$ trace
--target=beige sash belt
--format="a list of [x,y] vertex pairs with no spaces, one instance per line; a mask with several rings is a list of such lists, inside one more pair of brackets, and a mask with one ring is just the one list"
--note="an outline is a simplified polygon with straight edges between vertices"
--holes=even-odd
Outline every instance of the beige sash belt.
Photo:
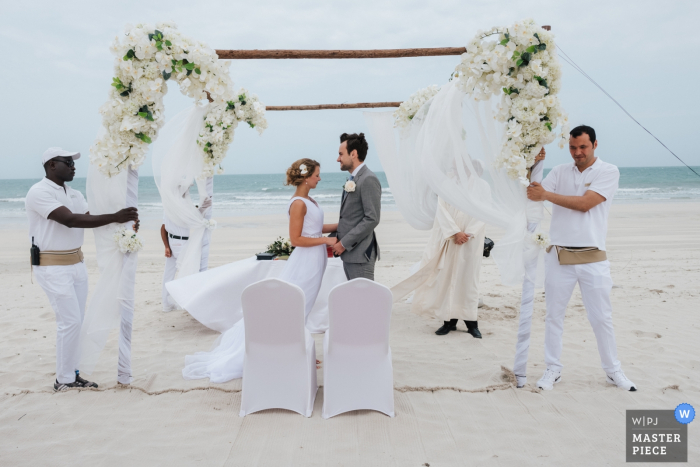
[[73,265],[82,262],[84,257],[80,247],[74,250],[54,251],[40,251],[40,266]]
[[[572,265],[593,263],[607,260],[606,252],[595,247],[565,247],[557,246],[556,245],[557,253],[560,265]],[[556,246],[549,245],[546,250],[549,253],[552,248]]]

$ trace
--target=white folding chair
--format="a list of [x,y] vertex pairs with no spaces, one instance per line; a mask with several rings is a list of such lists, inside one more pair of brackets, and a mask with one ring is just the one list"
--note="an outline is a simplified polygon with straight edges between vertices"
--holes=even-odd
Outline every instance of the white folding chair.
[[324,398],[322,416],[326,419],[345,412],[365,409],[378,411],[394,417],[393,372],[389,339],[390,322],[392,306],[392,293],[388,288],[373,281],[360,278],[334,287],[329,294],[329,328],[324,337]]
[[266,279],[249,286],[242,293],[242,306],[245,329],[245,355],[242,386],[241,417],[264,409],[279,408],[294,411],[307,417],[311,416],[317,391],[315,341],[305,327],[305,295],[299,287],[277,279]]

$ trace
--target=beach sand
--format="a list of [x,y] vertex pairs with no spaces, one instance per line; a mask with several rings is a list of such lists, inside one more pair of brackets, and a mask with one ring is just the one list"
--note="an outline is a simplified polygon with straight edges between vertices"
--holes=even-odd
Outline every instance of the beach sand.
[[[607,248],[615,284],[612,295],[619,358],[628,377],[638,385],[638,392],[626,392],[606,384],[595,342],[577,287],[568,309],[564,332],[563,378],[553,391],[539,392],[534,385],[543,372],[544,296],[541,289],[536,294],[528,372],[529,382],[525,389],[515,389],[511,372],[518,324],[519,289],[500,286],[493,259],[484,259],[480,293],[485,303],[478,318],[483,340],[472,339],[461,322],[447,337],[433,334],[441,323],[411,314],[407,303],[396,304],[392,315],[391,342],[394,370],[396,418],[367,410],[322,420],[323,387],[319,391],[311,419],[276,409],[239,418],[241,379],[224,384],[182,380],[184,355],[211,348],[217,335],[182,311],[162,313],[160,302],[163,250],[155,220],[144,222],[145,250],[139,254],[133,342],[134,383],[129,387],[116,387],[116,334],[111,338],[91,378],[100,384],[100,389],[52,393],[55,368],[55,316],[44,293],[30,278],[26,226],[8,224],[0,227],[2,237],[0,341],[0,465],[182,466],[331,465],[353,466],[542,465],[620,465],[625,463],[625,409],[672,409],[683,401],[700,406],[700,325],[696,319],[700,294],[700,203],[618,204],[612,206]],[[249,257],[286,230],[285,216],[222,218],[212,240],[210,268]],[[376,281],[391,287],[407,276],[411,265],[418,261],[429,232],[412,230],[397,212],[386,212],[377,233],[383,256],[376,269]],[[697,421],[689,426],[689,465],[700,460],[700,433]],[[85,253],[93,289],[98,276],[92,233],[86,232]],[[316,335],[318,356],[322,355],[322,336]],[[487,235],[499,237],[495,229],[487,228]],[[338,214],[327,213],[327,223]]]

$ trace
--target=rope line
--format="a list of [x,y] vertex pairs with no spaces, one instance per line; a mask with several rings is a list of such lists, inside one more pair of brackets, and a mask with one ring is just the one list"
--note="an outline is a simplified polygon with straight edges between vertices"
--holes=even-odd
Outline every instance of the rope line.
[[630,118],[645,131],[650,135],[677,159],[696,175],[700,178],[700,174],[687,164],[669,148],[657,137],[637,120],[615,99],[592,78],[580,67],[571,59],[561,47],[557,45],[557,47],[563,55],[562,59],[585,77],[605,94],[610,99]]

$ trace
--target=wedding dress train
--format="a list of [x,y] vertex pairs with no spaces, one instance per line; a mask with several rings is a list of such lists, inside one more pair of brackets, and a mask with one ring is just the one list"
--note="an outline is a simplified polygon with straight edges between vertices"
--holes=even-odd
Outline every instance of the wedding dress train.
[[[182,372],[185,379],[196,379],[209,378],[212,383],[220,383],[242,377],[245,351],[245,331],[243,319],[240,319],[235,325],[220,336],[215,343],[215,347],[210,352],[200,352],[185,357],[185,367]],[[325,244],[312,247],[297,247],[290,256],[279,279],[283,280],[298,286],[305,292],[305,316],[309,316],[318,295],[328,259]],[[318,238],[322,236],[324,213],[315,201],[299,197],[295,197],[290,200],[288,209],[295,200],[301,200],[306,204],[307,212],[305,216],[301,235],[305,237]]]

